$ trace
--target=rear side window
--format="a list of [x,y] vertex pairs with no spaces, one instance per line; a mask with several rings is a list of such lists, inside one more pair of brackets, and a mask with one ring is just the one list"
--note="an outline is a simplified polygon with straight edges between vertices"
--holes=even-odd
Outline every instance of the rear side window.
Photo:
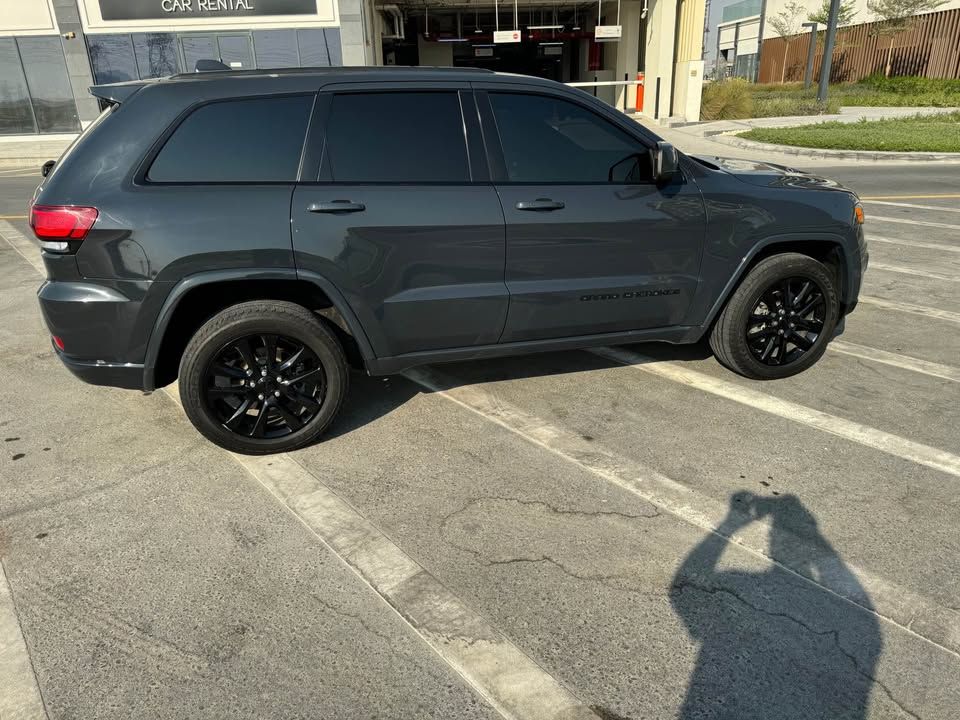
[[313,96],[290,96],[216,102],[199,107],[178,126],[152,163],[147,176],[152,182],[196,182],[211,183],[234,182],[291,182],[296,180]]
[[443,92],[397,92],[338,94],[333,96],[326,132],[324,166],[330,177],[336,182],[454,182],[469,182],[470,175],[466,146],[464,124],[457,91]]

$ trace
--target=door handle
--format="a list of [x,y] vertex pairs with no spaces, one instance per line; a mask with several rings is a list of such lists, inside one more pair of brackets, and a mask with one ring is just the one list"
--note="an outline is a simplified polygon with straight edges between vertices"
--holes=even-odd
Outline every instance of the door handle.
[[547,211],[563,209],[566,205],[561,201],[556,201],[546,198],[539,198],[532,201],[521,201],[516,203],[515,209],[529,211]]
[[327,202],[315,202],[308,205],[307,210],[312,213],[347,213],[364,211],[366,206],[362,203],[353,202],[346,200],[335,200]]

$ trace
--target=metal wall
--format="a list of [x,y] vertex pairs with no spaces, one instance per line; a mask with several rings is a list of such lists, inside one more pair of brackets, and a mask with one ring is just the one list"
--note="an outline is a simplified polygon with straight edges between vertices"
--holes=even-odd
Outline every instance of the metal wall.
[[[894,36],[879,36],[871,34],[877,23],[867,23],[839,29],[831,69],[831,82],[853,82],[870,75],[884,72],[891,39],[893,43],[892,75],[911,75],[941,78],[960,78],[960,8],[918,16],[909,30]],[[780,82],[784,58],[784,45],[789,40],[786,58],[786,81],[797,81],[803,78],[810,38],[808,33],[788,38],[771,38],[763,41],[759,83]],[[819,73],[823,32],[820,32],[820,44],[815,61],[815,75]]]

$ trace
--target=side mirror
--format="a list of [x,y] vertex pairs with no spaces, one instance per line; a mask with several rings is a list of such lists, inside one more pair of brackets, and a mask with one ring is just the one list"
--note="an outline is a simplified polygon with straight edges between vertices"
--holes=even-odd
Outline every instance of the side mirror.
[[654,149],[651,150],[654,182],[659,185],[664,185],[670,182],[679,169],[679,160],[677,151],[670,143],[663,141],[659,141]]
[[48,160],[42,165],[41,170],[41,174],[43,177],[47,177],[53,168],[56,163],[56,160]]

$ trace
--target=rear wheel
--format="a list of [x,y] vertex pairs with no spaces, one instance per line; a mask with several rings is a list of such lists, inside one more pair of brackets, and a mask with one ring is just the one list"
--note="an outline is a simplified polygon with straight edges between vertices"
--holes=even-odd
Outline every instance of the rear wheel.
[[821,263],[807,256],[791,252],[765,259],[752,268],[726,304],[711,332],[710,345],[719,361],[733,371],[751,379],[776,379],[791,376],[812,366],[822,355],[837,323],[839,312],[839,299],[831,271]]
[[179,372],[181,400],[188,417],[197,429],[214,443],[232,451],[248,454],[265,454],[296,449],[316,440],[330,424],[342,404],[348,384],[347,364],[339,341],[322,321],[302,306],[281,301],[256,301],[235,305],[215,315],[198,330],[184,351]]

